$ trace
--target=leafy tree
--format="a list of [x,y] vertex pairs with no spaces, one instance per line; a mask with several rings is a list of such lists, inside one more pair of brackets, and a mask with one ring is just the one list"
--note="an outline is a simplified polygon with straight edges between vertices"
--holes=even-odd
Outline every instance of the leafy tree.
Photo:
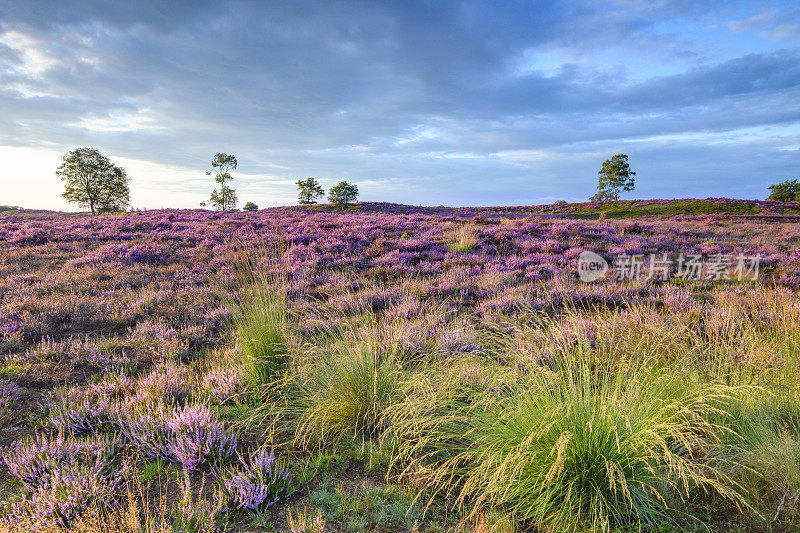
[[340,183],[332,187],[329,192],[328,197],[329,202],[338,205],[345,205],[356,202],[359,193],[358,188],[356,185],[349,183],[345,181],[341,181]]
[[766,200],[773,201],[800,201],[800,182],[796,179],[788,180],[767,187],[772,191]]
[[316,198],[320,197],[324,195],[324,191],[318,182],[313,178],[307,178],[306,180],[297,180],[299,201],[300,204],[316,204]]
[[257,211],[258,207],[255,203],[248,201],[243,207],[244,212],[245,211]]
[[69,202],[76,203],[82,207],[88,207],[93,215],[100,211],[120,211],[126,208],[130,200],[129,178],[124,169],[112,163],[110,159],[99,152],[96,148],[86,147],[81,147],[68,152],[62,156],[62,162],[55,173],[66,184],[62,197]]
[[217,209],[223,211],[235,209],[238,200],[235,189],[232,188],[227,184],[232,181],[234,177],[229,173],[237,168],[237,160],[235,156],[223,153],[216,153],[212,161],[212,170],[206,171],[206,175],[214,175],[214,181],[220,184],[220,189],[212,192],[209,202]]
[[629,157],[625,154],[617,154],[603,163],[599,173],[598,192],[590,199],[593,201],[603,201],[618,200],[621,191],[630,191],[634,190],[634,177],[636,173],[630,170],[630,167],[627,161]]

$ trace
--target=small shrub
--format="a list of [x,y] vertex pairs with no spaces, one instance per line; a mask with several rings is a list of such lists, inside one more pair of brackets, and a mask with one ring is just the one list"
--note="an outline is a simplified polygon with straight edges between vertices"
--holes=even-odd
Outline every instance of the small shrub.
[[201,404],[187,406],[177,409],[166,422],[166,426],[171,432],[169,446],[171,453],[187,472],[194,472],[202,465],[208,463],[224,463],[231,459],[235,453],[237,440],[235,435],[227,433],[223,425],[216,416],[207,406]]
[[272,453],[268,453],[265,448],[260,448],[247,462],[239,455],[239,464],[226,470],[221,473],[222,482],[220,487],[230,503],[241,509],[255,510],[259,508],[263,509],[288,498],[294,491],[291,485],[291,477],[288,469],[280,466]]
[[9,473],[21,481],[24,490],[20,500],[12,504],[8,518],[13,523],[24,524],[35,529],[45,529],[57,526],[68,527],[71,522],[93,507],[109,509],[116,504],[117,494],[123,483],[123,472],[120,468],[117,440],[102,437],[78,441],[60,435],[54,438],[39,435],[15,445],[3,452],[2,458],[8,469]]
[[183,404],[192,392],[192,376],[189,368],[175,362],[168,362],[157,367],[149,374],[140,380],[137,386],[136,398],[143,401],[157,401],[169,404]]
[[21,396],[22,388],[18,387],[16,384],[9,380],[4,379],[0,379],[0,408],[7,408],[12,406]]

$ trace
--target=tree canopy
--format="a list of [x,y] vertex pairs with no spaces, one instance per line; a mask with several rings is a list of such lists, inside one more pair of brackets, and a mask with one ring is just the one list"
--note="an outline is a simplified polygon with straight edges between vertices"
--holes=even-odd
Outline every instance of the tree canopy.
[[116,165],[107,157],[101,154],[98,149],[90,147],[81,147],[68,152],[62,156],[62,162],[56,171],[56,176],[66,183],[62,197],[69,202],[77,204],[82,207],[88,207],[94,216],[97,212],[114,211],[121,211],[127,208],[130,201],[129,177],[124,169]]
[[235,209],[238,201],[235,189],[232,188],[227,184],[232,181],[234,177],[229,173],[237,168],[237,159],[233,154],[216,153],[212,161],[212,170],[206,172],[206,175],[214,175],[214,179],[216,183],[220,184],[220,189],[212,192],[211,197],[209,201],[212,206],[219,210],[224,211]]
[[341,205],[345,205],[356,202],[359,194],[358,187],[355,185],[342,180],[341,182],[334,186],[329,190],[328,199],[330,203]]
[[770,201],[800,201],[800,182],[796,179],[788,179],[784,181],[767,187],[771,190],[771,194],[766,199]]
[[304,180],[299,180],[296,182],[298,186],[298,200],[301,205],[316,204],[316,199],[324,195],[324,191],[318,182],[313,178],[308,178]]
[[603,162],[601,169],[598,173],[599,177],[597,192],[591,199],[593,201],[605,201],[618,200],[621,191],[631,191],[635,189],[634,180],[635,172],[631,170],[628,161],[628,155],[619,153]]
[[254,211],[258,210],[258,205],[250,201],[247,201],[243,207],[243,211]]

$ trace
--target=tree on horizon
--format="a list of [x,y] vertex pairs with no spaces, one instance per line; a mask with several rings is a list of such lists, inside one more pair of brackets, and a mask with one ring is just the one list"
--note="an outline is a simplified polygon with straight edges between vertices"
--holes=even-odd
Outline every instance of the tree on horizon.
[[62,156],[62,162],[54,174],[66,183],[62,197],[68,202],[77,204],[82,207],[88,207],[93,216],[98,212],[121,211],[128,207],[130,199],[129,177],[124,169],[116,165],[107,157],[101,154],[98,149],[91,147],[81,147],[68,152]]
[[220,190],[213,189],[209,203],[219,210],[224,211],[235,209],[238,201],[235,189],[232,188],[227,184],[232,181],[234,177],[229,173],[236,169],[238,163],[236,158],[233,154],[216,153],[212,161],[212,170],[206,171],[206,175],[214,175],[215,182],[220,184]]
[[316,203],[316,199],[324,195],[324,191],[319,183],[313,178],[308,178],[304,180],[299,180],[296,182],[298,186],[298,200],[301,205],[308,205]]
[[598,173],[599,177],[597,192],[591,199],[593,201],[617,201],[621,191],[631,191],[635,189],[634,179],[636,172],[632,171],[628,163],[628,155],[620,153],[603,162],[601,169]]
[[328,199],[330,203],[338,205],[347,205],[351,203],[356,203],[359,193],[358,187],[354,184],[349,183],[345,181],[342,181],[330,189]]

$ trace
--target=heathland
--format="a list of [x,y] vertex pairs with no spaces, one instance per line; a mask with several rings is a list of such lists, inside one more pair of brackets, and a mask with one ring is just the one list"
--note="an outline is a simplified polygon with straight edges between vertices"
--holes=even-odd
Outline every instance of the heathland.
[[[800,213],[797,203],[710,199],[633,201],[502,208],[421,207],[371,203],[219,213],[197,210],[163,210],[101,216],[9,209],[0,213],[0,493],[3,527],[9,530],[162,532],[173,531],[784,531],[800,529]],[[590,282],[579,279],[577,263],[588,250],[609,262],[608,275]]]

